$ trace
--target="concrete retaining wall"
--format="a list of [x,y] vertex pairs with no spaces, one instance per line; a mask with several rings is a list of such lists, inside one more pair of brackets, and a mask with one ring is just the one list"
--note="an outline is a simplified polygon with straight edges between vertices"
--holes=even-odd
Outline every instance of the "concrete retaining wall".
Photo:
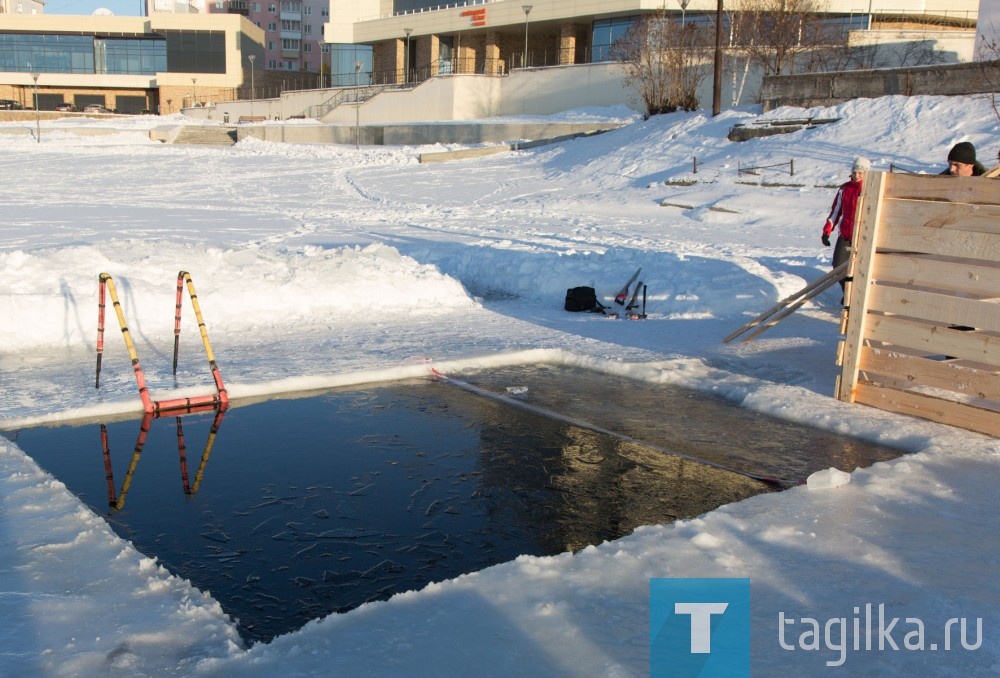
[[580,132],[553,137],[510,143],[505,143],[494,146],[421,154],[419,158],[419,163],[431,163],[474,158],[505,152],[527,149],[567,141],[584,136],[602,133],[608,129],[599,129],[590,131]]
[[[565,138],[617,128],[620,125],[605,123],[496,123],[443,123],[437,124],[390,125],[363,126],[357,131],[353,125],[241,125],[236,127],[237,140],[253,138],[274,142],[339,144],[351,145],[356,143],[356,134],[360,134],[360,144],[365,145],[421,145],[454,143],[461,144],[500,143],[521,140],[550,139],[556,137]],[[527,148],[527,144],[519,144],[520,148]]]
[[[389,90],[361,103],[360,117],[365,124],[403,123],[429,121],[472,120],[500,115],[501,88],[505,78],[479,75],[457,75],[431,79],[410,90]],[[357,113],[353,104],[345,104],[338,107],[322,118],[323,122],[353,124]]]
[[613,63],[600,63],[538,69],[516,70],[501,80],[500,101],[498,115],[548,115],[575,108],[594,106],[628,105],[639,111],[645,110],[636,93],[625,86],[622,67]]
[[[409,90],[387,90],[361,103],[360,118],[363,125],[451,120],[469,120],[512,115],[549,115],[584,106],[628,105],[643,111],[636,94],[624,86],[622,69],[617,64],[601,63],[539,69],[518,70],[504,76],[461,74],[433,78]],[[326,89],[284,93],[280,98],[251,101],[220,102],[210,107],[185,108],[182,112],[189,117],[223,123],[234,123],[242,116],[264,116],[270,120],[284,120],[304,114],[312,106],[323,106],[343,89]],[[357,113],[353,104],[349,103],[338,107],[322,118],[323,122],[353,124]]]
[[764,79],[761,96],[764,112],[783,106],[793,106],[807,108],[818,106],[832,106],[854,98],[873,98],[889,95],[961,95],[994,91],[996,83],[1000,82],[1000,66],[977,62],[934,66],[782,76],[771,76]]

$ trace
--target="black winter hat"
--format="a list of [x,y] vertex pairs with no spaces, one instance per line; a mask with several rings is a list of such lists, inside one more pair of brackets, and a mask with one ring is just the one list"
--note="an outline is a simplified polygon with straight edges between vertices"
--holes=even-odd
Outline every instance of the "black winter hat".
[[974,146],[969,142],[961,142],[953,146],[947,157],[949,162],[955,162],[965,164],[976,164],[976,155]]

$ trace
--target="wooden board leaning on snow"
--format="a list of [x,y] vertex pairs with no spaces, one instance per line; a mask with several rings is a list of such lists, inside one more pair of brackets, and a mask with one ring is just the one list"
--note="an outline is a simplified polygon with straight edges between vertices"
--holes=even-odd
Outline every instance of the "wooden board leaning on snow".
[[1000,249],[1000,181],[991,178],[872,173],[868,177],[861,198],[849,274],[848,301],[837,360],[842,367],[835,393],[840,400],[870,405],[1000,437]]

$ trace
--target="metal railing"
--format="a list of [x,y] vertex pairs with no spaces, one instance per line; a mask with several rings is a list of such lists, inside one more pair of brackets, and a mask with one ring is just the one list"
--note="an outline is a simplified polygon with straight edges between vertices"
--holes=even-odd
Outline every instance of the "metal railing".
[[337,91],[334,95],[322,103],[307,107],[304,112],[305,117],[320,119],[341,105],[365,102],[385,91],[392,89],[400,90],[410,88],[414,85],[368,85],[360,87],[346,87]]

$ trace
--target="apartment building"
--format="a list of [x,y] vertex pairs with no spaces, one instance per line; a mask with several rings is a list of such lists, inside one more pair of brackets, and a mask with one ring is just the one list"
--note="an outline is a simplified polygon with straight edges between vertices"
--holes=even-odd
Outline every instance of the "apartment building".
[[[322,29],[329,18],[329,0],[187,0],[146,0],[147,14],[151,16],[164,13],[187,14],[231,14],[243,16],[264,32],[263,53],[259,61],[255,60],[254,68],[261,76],[261,90],[266,89],[266,82],[280,80],[280,78],[264,74],[268,72],[303,73],[321,74],[329,71],[328,59],[324,55],[329,54]],[[324,83],[318,77],[315,82],[317,86]]]
[[29,14],[31,15],[44,13],[45,2],[42,0],[0,0],[0,14]]

